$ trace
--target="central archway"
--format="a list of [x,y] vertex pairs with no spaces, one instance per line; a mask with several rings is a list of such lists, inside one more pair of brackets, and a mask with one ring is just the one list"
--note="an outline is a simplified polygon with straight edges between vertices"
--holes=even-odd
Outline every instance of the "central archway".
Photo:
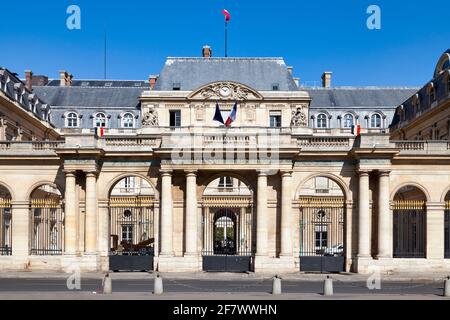
[[216,178],[205,188],[202,199],[202,211],[203,249],[202,253],[203,259],[203,271],[226,272],[245,272],[253,270],[253,259],[255,252],[254,233],[253,192],[245,183],[236,177],[228,176],[224,176]]
[[109,266],[111,271],[153,271],[154,267],[155,233],[154,217],[155,197],[155,191],[152,185],[145,179],[139,176],[125,176],[112,187],[109,197],[110,233],[110,251]]

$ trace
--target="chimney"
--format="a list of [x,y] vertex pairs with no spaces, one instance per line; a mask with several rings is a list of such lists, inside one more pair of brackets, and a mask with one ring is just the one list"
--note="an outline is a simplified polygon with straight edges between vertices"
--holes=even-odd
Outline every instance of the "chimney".
[[322,86],[325,88],[329,88],[331,87],[332,73],[333,72],[324,72],[322,76]]
[[33,72],[30,70],[26,70],[25,73],[25,77],[26,87],[31,93],[33,89]]
[[202,56],[205,58],[211,58],[212,56],[212,50],[210,46],[205,45],[202,50]]
[[60,74],[60,86],[64,87],[69,86],[71,86],[73,77],[73,75],[63,70],[59,72]]
[[293,67],[292,66],[288,66],[287,69],[290,75],[293,75]]
[[150,75],[149,78],[150,89],[153,90],[156,84],[158,77],[157,75]]
[[300,87],[300,78],[293,78],[294,81],[297,87]]

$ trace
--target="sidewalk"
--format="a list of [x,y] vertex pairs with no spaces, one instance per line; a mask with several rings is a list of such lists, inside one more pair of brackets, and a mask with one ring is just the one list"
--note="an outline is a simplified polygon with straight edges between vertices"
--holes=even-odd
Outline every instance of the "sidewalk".
[[151,293],[114,293],[111,295],[106,295],[82,292],[69,292],[56,292],[50,293],[42,292],[38,293],[24,292],[4,292],[0,293],[0,300],[96,300],[158,300],[181,301],[221,301],[221,304],[227,304],[222,301],[240,301],[244,300],[257,301],[271,301],[294,300],[390,300],[450,300],[446,298],[436,295],[419,295],[365,294],[341,294],[330,297],[325,297],[319,294],[285,294],[276,296],[266,293],[173,293],[169,293],[159,296],[154,295]]
[[[219,281],[246,280],[266,280],[274,278],[275,274],[233,273],[212,273],[201,272],[197,273],[158,273],[164,278],[178,280],[215,280]],[[293,274],[278,274],[283,280],[296,281],[309,281],[316,282],[325,280],[329,276],[338,281],[343,282],[366,282],[371,275],[364,275],[347,273],[341,274],[333,274],[329,275],[325,274],[297,273]],[[433,282],[444,281],[450,274],[446,273],[418,273],[396,273],[388,275],[381,275],[383,281],[402,282]],[[0,279],[66,279],[70,275],[65,273],[31,272],[5,272],[0,272]],[[145,279],[153,279],[157,273],[138,273],[140,272],[130,273],[122,272],[120,273],[110,273],[112,279],[136,280]],[[80,276],[85,279],[102,279],[105,273],[84,273]]]

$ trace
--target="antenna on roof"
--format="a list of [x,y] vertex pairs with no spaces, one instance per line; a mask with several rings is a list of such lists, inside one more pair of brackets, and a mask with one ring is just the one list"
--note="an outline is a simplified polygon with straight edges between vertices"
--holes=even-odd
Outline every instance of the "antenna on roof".
[[106,31],[105,29],[104,38],[104,78],[106,81],[107,77],[107,36]]

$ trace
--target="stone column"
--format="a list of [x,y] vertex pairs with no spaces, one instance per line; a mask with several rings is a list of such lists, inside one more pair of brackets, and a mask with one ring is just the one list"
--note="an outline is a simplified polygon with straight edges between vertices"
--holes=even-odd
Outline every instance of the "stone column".
[[281,184],[282,188],[281,193],[282,193],[281,198],[281,256],[293,257],[293,255],[292,226],[293,228],[292,219],[292,172],[282,172],[281,175],[282,179]]
[[257,191],[257,233],[256,237],[257,243],[257,249],[256,256],[268,256],[268,247],[267,249],[268,241],[268,223],[267,200],[267,173],[263,172],[258,172]]
[[359,171],[359,210],[358,214],[359,218],[358,248],[358,258],[370,258],[371,256],[370,233],[371,235],[370,222],[370,214],[369,191],[369,172],[365,171]]
[[198,238],[197,231],[198,230],[197,225],[198,218],[197,215],[197,208],[198,204],[197,199],[197,177],[195,171],[187,171],[186,174],[186,226],[185,230],[186,234],[185,241],[186,255],[194,256],[198,255],[198,251],[197,238]]
[[172,190],[172,171],[161,171],[162,182],[161,183],[161,256],[174,256],[173,245],[173,213]]
[[85,215],[86,222],[85,225],[85,250],[87,254],[95,254],[97,251],[97,233],[98,229],[97,222],[97,195],[96,176],[96,172],[89,172],[86,174]]
[[427,237],[426,242],[426,258],[440,260],[444,259],[445,254],[445,227],[444,229],[445,221],[445,203],[438,203],[428,202],[426,206],[427,206],[426,218],[426,233]]
[[77,250],[77,229],[76,194],[76,178],[74,172],[66,172],[65,207],[65,255],[75,255]]
[[108,256],[110,249],[110,225],[109,208],[107,199],[99,202],[98,209],[98,224],[97,222],[98,229],[97,234],[98,232],[97,243],[97,249],[101,256]]
[[390,208],[390,171],[382,171],[379,175],[378,213],[378,259],[387,258],[393,258],[392,245],[393,238],[392,231],[392,216]]
[[12,223],[10,227],[12,230],[12,243],[10,244],[12,248],[12,256],[28,256],[30,252],[29,244],[30,238],[30,212],[29,201],[14,201],[11,203],[12,211]]

